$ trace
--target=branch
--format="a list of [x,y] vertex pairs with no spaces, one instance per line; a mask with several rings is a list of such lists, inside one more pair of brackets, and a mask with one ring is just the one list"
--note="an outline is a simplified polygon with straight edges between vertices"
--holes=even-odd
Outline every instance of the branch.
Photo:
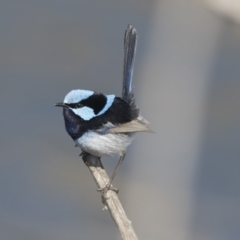
[[[106,207],[109,211],[118,228],[120,233],[123,240],[136,240],[138,239],[135,233],[130,220],[128,219],[126,214],[118,197],[116,192],[112,191],[113,190],[108,190],[107,193],[102,195],[102,202],[104,203]],[[99,189],[103,189],[109,181],[109,178],[102,164],[100,159],[91,155],[87,154],[88,155],[84,156],[84,161],[89,169]]]

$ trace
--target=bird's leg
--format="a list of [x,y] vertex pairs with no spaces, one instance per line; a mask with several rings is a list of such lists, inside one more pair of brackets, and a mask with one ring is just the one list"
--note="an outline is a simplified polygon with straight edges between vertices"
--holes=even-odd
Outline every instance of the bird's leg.
[[125,157],[126,153],[124,152],[120,157],[118,162],[116,166],[112,175],[111,176],[109,181],[105,187],[101,189],[98,189],[98,191],[102,192],[103,195],[105,195],[108,190],[112,190],[116,192],[117,194],[119,190],[115,188],[111,187],[112,182],[119,169],[119,168],[121,165]]
[[118,162],[111,177],[110,178],[109,183],[106,185],[109,186],[111,185],[113,180],[119,169],[119,168],[121,165],[125,157],[126,153],[124,152],[120,157]]

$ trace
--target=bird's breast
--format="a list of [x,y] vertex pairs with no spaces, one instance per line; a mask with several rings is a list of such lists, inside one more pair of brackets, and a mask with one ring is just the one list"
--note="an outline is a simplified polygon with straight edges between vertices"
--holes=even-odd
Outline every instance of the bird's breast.
[[100,134],[96,132],[92,131],[87,131],[89,132],[84,133],[81,137],[75,140],[76,144],[81,147],[81,149],[95,156],[102,157],[106,156],[121,155],[126,151],[126,149],[131,142],[132,141],[132,137],[130,135],[126,134]]

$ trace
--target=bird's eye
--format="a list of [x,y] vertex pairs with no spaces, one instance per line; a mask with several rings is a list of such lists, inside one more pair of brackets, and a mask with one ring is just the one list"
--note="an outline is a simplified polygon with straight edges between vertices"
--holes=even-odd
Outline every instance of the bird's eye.
[[80,103],[77,103],[76,106],[78,108],[80,108],[84,106]]
[[83,107],[84,105],[79,102],[80,103],[75,103],[65,104],[71,108],[75,109]]

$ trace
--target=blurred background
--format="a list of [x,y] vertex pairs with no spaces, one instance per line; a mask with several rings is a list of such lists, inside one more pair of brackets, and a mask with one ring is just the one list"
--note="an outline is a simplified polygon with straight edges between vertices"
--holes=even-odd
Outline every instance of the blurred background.
[[[109,94],[121,95],[124,32],[129,22],[135,26],[139,37],[134,77],[135,95],[143,116],[151,122],[151,127],[157,134],[138,134],[129,149],[124,163],[114,181],[114,186],[120,189],[119,196],[139,238],[153,240],[240,240],[240,234],[240,80],[240,3],[236,0],[223,1],[219,0],[138,0],[124,1],[94,0],[47,0],[0,0],[0,100],[1,104],[0,127],[0,240],[35,240],[120,239],[118,231],[107,211],[102,211],[101,197],[91,175],[79,156],[80,149],[74,148],[74,144],[65,131],[61,110],[52,105],[62,100],[71,89],[89,89]],[[110,175],[117,162],[117,158],[107,158],[102,161]]]

